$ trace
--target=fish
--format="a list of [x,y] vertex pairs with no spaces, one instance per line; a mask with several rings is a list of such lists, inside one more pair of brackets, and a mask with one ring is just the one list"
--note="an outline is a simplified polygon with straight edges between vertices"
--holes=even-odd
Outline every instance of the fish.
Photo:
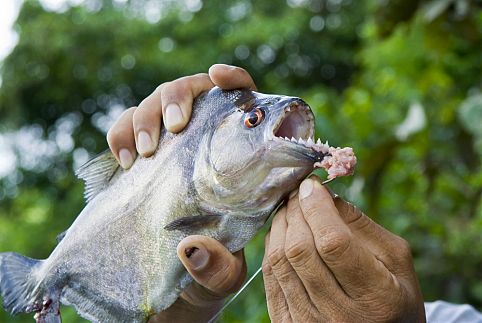
[[98,155],[81,167],[75,174],[85,181],[86,206],[63,235],[59,235],[58,244],[46,260],[36,260],[12,252],[0,253],[0,291],[5,309],[12,314],[34,311],[37,322],[60,322],[60,304],[73,306],[80,316],[93,322],[146,322],[151,316],[168,308],[175,302],[181,293],[193,280],[177,257],[176,247],[183,238],[195,234],[209,236],[219,241],[232,253],[243,248],[285,198],[316,167],[337,168],[332,177],[352,174],[356,163],[356,158],[351,148],[334,148],[314,138],[314,115],[307,103],[296,97],[264,94],[248,90],[223,90],[216,87],[198,96],[194,102],[191,121],[181,133],[175,134],[162,130],[157,151],[152,157],[138,157],[130,169],[121,169],[110,150]]

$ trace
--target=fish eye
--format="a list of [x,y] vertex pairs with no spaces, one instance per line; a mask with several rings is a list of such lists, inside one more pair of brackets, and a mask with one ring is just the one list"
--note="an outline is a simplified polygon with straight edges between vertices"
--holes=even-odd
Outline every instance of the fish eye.
[[248,128],[253,128],[257,126],[264,120],[265,114],[264,110],[260,108],[254,108],[254,109],[248,112],[245,117],[244,122],[245,126]]

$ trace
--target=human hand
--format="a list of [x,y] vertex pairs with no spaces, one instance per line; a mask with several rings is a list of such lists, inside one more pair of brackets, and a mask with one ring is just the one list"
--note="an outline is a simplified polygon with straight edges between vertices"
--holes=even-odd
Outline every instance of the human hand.
[[177,247],[178,256],[195,281],[183,291],[179,299],[170,307],[166,310],[159,313],[150,318],[149,323],[172,322],[207,322],[219,311],[223,304],[223,299],[231,293],[236,291],[241,287],[246,275],[246,264],[244,259],[244,255],[242,250],[232,254],[219,242],[209,237],[199,235],[195,235],[184,238]]
[[[208,90],[216,85],[224,89],[246,88],[255,89],[254,81],[245,70],[237,67],[219,64],[211,66],[208,74],[199,74],[185,77],[159,85],[154,92],[140,103],[138,107],[133,107],[125,111],[111,128],[106,136],[111,150],[123,168],[129,168],[134,161],[137,153],[147,157],[153,154],[157,148],[161,125],[161,116],[167,130],[173,132],[179,132],[185,127],[190,118],[193,100],[202,92]],[[166,310],[153,316],[148,322],[204,322],[208,320],[219,310],[222,305],[224,297],[240,288],[246,274],[246,266],[242,250],[232,255],[221,243],[208,237],[200,236],[189,236],[180,242],[177,251],[180,259],[193,278],[195,282],[185,289],[178,300]],[[173,104],[177,104],[179,111]]]
[[375,223],[355,207],[339,198],[333,198],[318,180],[306,179],[300,186],[299,193],[291,198],[286,206],[279,211],[273,220],[271,231],[266,238],[265,256],[263,262],[263,271],[269,314],[273,322],[423,322],[425,318],[422,294],[413,267],[409,245],[405,240],[391,233]]
[[134,161],[137,153],[145,157],[151,156],[157,149],[161,126],[161,118],[168,131],[176,133],[181,131],[186,125],[190,119],[193,101],[199,94],[215,86],[225,89],[245,88],[256,89],[251,77],[243,68],[221,64],[212,65],[208,74],[204,73],[183,77],[170,82],[163,83],[156,88],[154,92],[143,100],[138,107],[132,107],[126,110],[109,130],[107,136],[107,140],[111,150],[121,166],[125,169],[130,168]]

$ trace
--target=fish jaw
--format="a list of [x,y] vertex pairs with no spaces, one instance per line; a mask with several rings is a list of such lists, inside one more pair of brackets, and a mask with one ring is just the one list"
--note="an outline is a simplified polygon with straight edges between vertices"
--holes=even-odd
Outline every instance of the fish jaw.
[[265,134],[266,150],[268,154],[268,162],[274,167],[285,167],[306,168],[306,170],[313,170],[315,163],[320,163],[328,153],[328,146],[322,143],[319,138],[316,142],[314,138],[315,125],[313,113],[308,105],[302,100],[298,98],[287,97],[282,100],[274,107],[270,123],[270,127],[267,127]]
[[330,180],[340,176],[353,175],[357,160],[351,147],[339,148],[341,147],[330,147],[327,142],[323,143],[319,138],[315,141],[314,134],[314,116],[309,106],[302,100],[298,98],[288,98],[279,102],[282,106],[278,108],[277,114],[272,122],[272,131],[267,131],[264,138],[267,142],[267,150],[270,155],[269,162],[275,167],[298,167],[298,171],[292,170],[295,172],[308,173],[317,168],[324,168],[327,172]]

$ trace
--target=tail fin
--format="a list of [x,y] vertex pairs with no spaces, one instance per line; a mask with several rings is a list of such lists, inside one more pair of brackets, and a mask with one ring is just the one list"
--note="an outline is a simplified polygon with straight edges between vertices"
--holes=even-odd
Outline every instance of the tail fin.
[[7,253],[0,253],[0,293],[4,301],[4,308],[12,314],[16,314],[22,312],[36,312],[34,317],[37,323],[60,323],[61,321],[59,308],[60,304],[58,291],[37,291],[38,282],[32,273],[33,269],[39,265],[41,261],[22,256],[16,253],[9,252]]
[[36,285],[36,283],[31,275],[32,268],[36,266],[40,261],[25,257],[16,253],[8,252],[10,253],[0,253],[0,292],[3,299],[5,309],[12,314],[16,314],[22,312],[28,312],[33,310],[32,305],[33,299],[31,294]]

